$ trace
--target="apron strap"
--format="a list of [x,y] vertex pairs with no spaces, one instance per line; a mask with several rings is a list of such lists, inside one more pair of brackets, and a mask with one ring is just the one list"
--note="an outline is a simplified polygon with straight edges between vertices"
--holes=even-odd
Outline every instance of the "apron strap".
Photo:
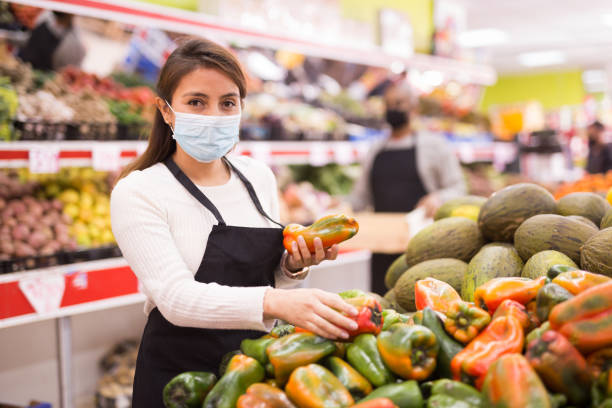
[[284,229],[284,226],[267,215],[262,206],[253,187],[251,183],[226,157],[223,157],[224,160],[236,174],[242,182],[246,188],[248,192],[251,199],[259,213],[265,218]]
[[169,157],[163,162],[173,175],[193,197],[197,199],[200,203],[214,215],[220,226],[225,226],[226,224],[220,213],[214,205],[204,194],[184,173],[176,164],[171,157]]

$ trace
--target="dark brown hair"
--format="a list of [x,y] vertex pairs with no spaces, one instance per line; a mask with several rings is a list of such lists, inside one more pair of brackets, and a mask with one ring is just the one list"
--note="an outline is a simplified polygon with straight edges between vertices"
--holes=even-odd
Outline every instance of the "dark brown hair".
[[[186,75],[199,68],[205,68],[216,69],[230,78],[238,86],[241,99],[246,97],[246,80],[239,62],[227,49],[211,41],[197,38],[191,38],[183,42],[177,49],[172,52],[161,70],[157,84],[157,95],[172,104],[172,97],[181,79]],[[171,134],[170,126],[166,124],[159,109],[156,112],[147,148],[143,154],[123,169],[120,178],[124,177],[134,170],[142,170],[165,160],[176,151],[176,143]]]

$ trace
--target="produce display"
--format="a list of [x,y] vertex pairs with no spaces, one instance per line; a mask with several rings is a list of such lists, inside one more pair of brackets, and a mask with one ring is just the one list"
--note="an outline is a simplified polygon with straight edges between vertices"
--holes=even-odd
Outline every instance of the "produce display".
[[[467,198],[450,203],[438,213],[438,220],[415,235],[405,252],[388,270],[386,283],[390,290],[384,298],[354,290],[340,295],[360,309],[359,329],[345,342],[335,342],[287,325],[259,339],[244,341],[239,352],[232,356],[228,367],[239,367],[240,374],[230,368],[206,396],[202,387],[182,391],[183,401],[173,400],[168,407],[260,407],[341,407],[356,406],[379,407],[606,407],[612,404],[611,372],[612,358],[612,228],[597,229],[592,218],[603,223],[612,206],[590,206],[563,216],[559,208],[569,208],[566,201],[555,201],[549,193],[537,186],[524,184],[506,188],[485,201]],[[477,222],[473,211],[453,212],[463,205],[478,209]],[[581,202],[594,202],[590,196],[580,198]],[[198,400],[193,399],[194,389],[200,389]],[[586,217],[589,221],[577,220],[575,216]]]
[[569,194],[577,192],[585,192],[604,193],[612,189],[612,171],[609,171],[605,174],[587,174],[577,181],[572,183],[564,183],[559,186],[555,192],[555,198],[559,199]]

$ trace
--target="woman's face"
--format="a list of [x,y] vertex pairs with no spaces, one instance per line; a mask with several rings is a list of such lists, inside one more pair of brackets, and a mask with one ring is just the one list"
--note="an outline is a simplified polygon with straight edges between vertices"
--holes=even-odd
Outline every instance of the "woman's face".
[[[169,103],[176,112],[214,116],[235,115],[241,113],[241,101],[238,86],[227,76],[215,69],[199,68],[182,77]],[[157,104],[166,122],[174,127],[174,113],[168,107],[163,99],[157,98]]]

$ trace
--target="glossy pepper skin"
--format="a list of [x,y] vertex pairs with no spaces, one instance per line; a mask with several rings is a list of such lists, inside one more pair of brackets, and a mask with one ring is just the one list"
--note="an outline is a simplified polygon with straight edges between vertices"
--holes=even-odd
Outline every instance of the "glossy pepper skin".
[[405,314],[401,314],[396,311],[392,309],[383,309],[382,314],[383,321],[383,325],[382,330],[386,330],[392,325],[396,323],[407,323],[411,320],[411,316]]
[[358,290],[343,292],[339,294],[345,301],[355,307],[358,312],[357,316],[350,316],[350,318],[357,322],[358,326],[356,330],[348,332],[351,339],[360,334],[369,333],[377,335],[382,330],[383,324],[382,307],[375,297]]
[[429,307],[435,311],[446,314],[452,305],[459,302],[463,302],[458,292],[451,286],[447,283],[433,278],[426,278],[416,282],[415,287],[415,305],[417,310],[422,310],[427,307]]
[[327,248],[344,241],[352,237],[358,232],[359,226],[356,220],[343,214],[325,216],[311,225],[306,227],[298,224],[290,224],[286,226],[283,232],[283,244],[286,250],[291,254],[293,250],[293,244],[299,236],[303,237],[310,252],[315,253],[314,242],[314,238],[319,237],[322,241],[323,247]]
[[399,408],[393,402],[393,401],[388,398],[384,398],[380,397],[375,399],[359,403],[353,406],[353,408]]
[[268,362],[268,358],[266,350],[269,345],[276,340],[276,339],[268,335],[266,335],[258,339],[244,339],[241,343],[240,348],[242,353],[257,360],[261,364],[265,367]]
[[552,281],[555,277],[562,273],[574,270],[577,270],[577,268],[571,266],[563,265],[554,265],[548,269],[547,276],[548,280]]
[[460,352],[455,356],[451,362],[451,368],[454,380],[475,384],[476,388],[480,389],[484,380],[484,377],[492,364],[504,354],[519,353],[522,351],[524,343],[524,332],[520,322],[512,316],[508,317],[504,316],[493,320],[481,333]]
[[553,279],[552,282],[564,288],[573,295],[576,295],[590,288],[609,281],[612,279],[604,275],[592,273],[587,271],[579,270],[572,270],[560,274]]
[[493,408],[523,408],[527,407],[540,408],[552,408],[550,398],[546,389],[538,376],[525,358],[520,354],[508,354],[501,357],[492,364],[487,374],[482,388],[483,406]]
[[238,400],[236,407],[239,408],[296,408],[284,392],[278,388],[264,383],[257,383],[250,386],[247,390]]
[[482,397],[479,391],[473,387],[460,382],[447,379],[441,379],[427,384],[423,386],[428,388],[431,395],[428,399],[427,408],[480,408],[482,403]]
[[298,367],[317,362],[318,361],[334,352],[336,348],[334,342],[315,335],[311,333],[294,333],[278,339],[268,346],[267,353],[270,363],[274,369],[274,375],[278,384],[284,385],[292,371]]
[[520,322],[522,327],[526,331],[530,328],[531,324],[527,311],[525,306],[517,302],[510,299],[505,299],[496,310],[492,317],[492,319],[503,316],[511,316],[516,318]]
[[308,364],[310,365],[300,367],[293,371],[287,384],[285,390],[290,399],[300,408],[343,408],[348,407],[354,404],[354,400],[348,391],[336,377],[329,371],[325,368],[317,364]]
[[200,408],[206,396],[213,387],[217,379],[214,373],[207,372],[186,372],[178,375],[171,380],[163,389],[163,397],[164,405],[168,408]]
[[423,397],[418,384],[415,380],[385,385],[376,389],[359,403],[375,400],[379,398],[387,398],[400,408],[423,408]]
[[269,335],[274,338],[279,338],[291,334],[295,332],[295,328],[293,325],[289,324],[283,324],[275,327],[270,331]]
[[574,295],[561,286],[555,283],[548,283],[539,291],[536,297],[536,312],[538,317],[542,322],[547,320],[552,309],[556,305],[572,298]]
[[548,388],[554,392],[563,393],[571,403],[581,406],[587,403],[592,380],[585,359],[580,353],[567,339],[557,332],[549,330],[539,338],[528,344],[526,358]]
[[346,360],[376,388],[391,382],[395,379],[393,374],[384,363],[377,347],[377,340],[375,336],[371,334],[363,334],[356,337],[353,343],[348,346],[346,354]]
[[208,394],[201,408],[234,408],[240,396],[245,393],[249,386],[255,383],[260,382],[264,379],[265,375],[264,369],[258,361],[252,358],[242,354],[233,356],[228,365],[225,373]]
[[431,308],[428,307],[423,310],[423,316],[422,325],[426,327],[432,331],[436,337],[437,341],[439,345],[439,349],[436,364],[435,375],[442,378],[452,378],[452,372],[450,366],[453,357],[463,349],[463,345],[462,345],[456,341],[446,333],[438,316]]
[[431,330],[424,326],[418,325],[400,324],[393,325],[388,331],[383,332],[378,336],[377,343],[380,354],[384,362],[394,373],[407,380],[423,380],[429,377],[435,369],[439,349],[439,345],[435,335]]
[[488,325],[491,320],[490,314],[486,311],[468,302],[460,302],[453,305],[446,315],[447,319],[444,320],[444,324],[445,330],[457,340],[465,345],[473,339]]
[[612,281],[593,287],[566,301],[555,306],[550,313],[549,320],[551,328],[561,333],[584,354],[612,346]]
[[374,390],[368,380],[346,362],[340,358],[333,356],[327,358],[325,361],[325,365],[340,381],[347,389],[353,398],[356,400],[363,398]]
[[474,303],[479,306],[493,314],[497,308],[504,300],[509,299],[516,301],[524,305],[535,299],[539,290],[547,282],[544,276],[534,280],[526,278],[514,277],[509,277],[495,278],[476,288],[474,295]]

